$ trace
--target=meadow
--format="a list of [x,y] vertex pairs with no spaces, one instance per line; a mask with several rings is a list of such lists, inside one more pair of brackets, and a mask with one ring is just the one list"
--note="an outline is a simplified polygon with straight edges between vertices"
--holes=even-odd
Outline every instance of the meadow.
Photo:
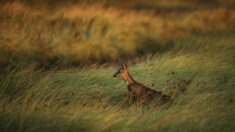
[[[42,8],[20,2],[6,3],[0,5],[0,72],[0,131],[15,131],[127,131],[208,131],[229,132],[235,130],[235,88],[235,10],[227,5],[211,7],[205,4],[200,8],[196,6],[193,10],[179,11],[178,8],[186,7],[192,9],[190,5],[176,1],[171,10],[163,4],[142,3],[142,8],[132,7],[133,2],[123,4],[123,8],[114,5],[110,6],[97,3],[93,4],[68,4],[64,6],[59,5],[50,9],[46,6]],[[131,73],[136,80],[156,90],[161,91],[166,94],[171,94],[174,102],[170,107],[160,106],[154,107],[146,105],[140,106],[125,103],[121,99],[127,90],[124,80],[113,78],[113,74],[117,71],[120,63],[127,63]],[[160,12],[153,10],[160,6]],[[143,5],[152,5],[152,8]]]
[[0,9],[0,13],[2,20],[0,25],[1,29],[0,36],[1,47],[0,56],[1,54],[0,63],[5,67],[8,65],[13,65],[24,62],[34,63],[40,67],[64,66],[76,66],[83,63],[93,62],[105,62],[119,60],[122,58],[141,56],[145,54],[158,53],[164,53],[178,46],[174,44],[174,38],[185,36],[190,36],[190,34],[205,34],[217,32],[233,32],[235,25],[235,11],[229,8],[202,9],[183,13],[175,13],[175,12],[156,14],[150,11],[141,10],[137,11],[129,9],[118,9],[110,7],[105,8],[100,5],[71,5],[65,6],[48,11],[47,8],[38,9],[27,6],[18,2],[5,4]]

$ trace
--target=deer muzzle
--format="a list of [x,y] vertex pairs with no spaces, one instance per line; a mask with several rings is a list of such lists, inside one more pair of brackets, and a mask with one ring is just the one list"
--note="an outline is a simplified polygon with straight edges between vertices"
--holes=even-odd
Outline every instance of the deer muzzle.
[[113,77],[117,77],[116,73],[115,75],[114,73]]
[[117,72],[112,76],[114,77],[118,77],[119,72]]

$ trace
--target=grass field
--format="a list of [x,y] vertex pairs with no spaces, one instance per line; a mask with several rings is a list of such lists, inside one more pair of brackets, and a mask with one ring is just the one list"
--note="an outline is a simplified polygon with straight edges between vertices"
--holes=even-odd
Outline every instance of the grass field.
[[[113,73],[118,69],[115,67],[90,66],[82,68],[59,71],[35,71],[31,65],[25,67],[7,71],[1,75],[1,102],[0,129],[6,131],[12,131],[16,130],[21,131],[80,131],[145,131],[143,130],[153,131],[232,131],[234,127],[235,106],[234,101],[235,92],[234,88],[235,84],[234,52],[235,48],[233,35],[214,35],[210,36],[202,36],[182,38],[174,42],[180,43],[184,51],[178,52],[171,52],[145,60],[140,63],[133,66],[129,66],[131,72],[136,79],[153,88],[167,93],[174,91],[177,96],[174,100],[175,104],[166,110],[161,106],[155,108],[146,106],[138,107],[126,104],[121,101],[121,97],[127,89],[124,82],[120,80],[112,78]],[[190,85],[185,82],[191,80]]]
[[[117,7],[104,7],[98,4],[93,5],[81,4],[70,6],[53,8],[50,12],[48,7],[42,8],[30,7],[19,2],[1,4],[0,17],[4,21],[0,21],[0,64],[1,68],[0,79],[0,130],[4,132],[15,131],[132,131],[203,131],[233,132],[235,128],[235,42],[235,13],[233,8],[217,7],[203,9],[196,7],[191,10],[183,12],[169,11],[158,14],[148,7],[149,11],[142,9],[137,10],[128,3],[124,6],[129,9],[121,9]],[[124,62],[128,64],[130,72],[136,80],[154,89],[167,94],[171,93],[174,103],[169,106],[159,106],[155,107],[144,105],[138,107],[134,104],[128,104],[122,101],[123,94],[127,91],[126,85],[122,79],[112,78],[119,65],[115,62]],[[163,3],[162,8],[167,9]],[[188,4],[182,4],[189,8]],[[140,5],[149,5],[145,3]]]
[[106,62],[110,60],[118,60],[121,58],[141,56],[144,54],[159,53],[163,53],[169,51],[175,46],[173,42],[176,37],[189,36],[193,34],[208,34],[216,32],[233,32],[235,27],[235,12],[233,9],[221,7],[212,9],[200,9],[188,12],[180,13],[175,12],[165,13],[159,13],[155,14],[150,11],[137,11],[129,9],[124,10],[113,8],[106,8],[101,5],[72,5],[58,8],[51,11],[44,8],[40,9],[32,8],[18,2],[2,5],[0,12],[0,17],[4,19],[0,24],[1,29],[0,34],[1,49],[0,54],[0,64],[5,66],[17,64],[21,61],[25,62],[34,63],[40,67],[63,66],[76,66],[82,63],[95,62]]

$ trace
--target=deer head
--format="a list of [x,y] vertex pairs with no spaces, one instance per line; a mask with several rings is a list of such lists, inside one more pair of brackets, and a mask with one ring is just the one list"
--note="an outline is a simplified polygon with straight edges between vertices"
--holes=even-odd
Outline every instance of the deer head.
[[118,68],[120,69],[112,76],[118,78],[123,78],[128,75],[127,65],[126,64],[122,64],[121,67],[122,68]]

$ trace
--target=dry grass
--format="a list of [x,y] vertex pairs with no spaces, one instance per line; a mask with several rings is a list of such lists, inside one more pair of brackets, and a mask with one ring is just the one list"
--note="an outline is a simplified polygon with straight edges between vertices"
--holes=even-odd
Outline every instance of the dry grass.
[[98,4],[94,5],[70,5],[66,7],[61,7],[51,12],[41,9],[33,9],[18,2],[3,4],[0,10],[0,16],[3,21],[0,22],[0,29],[1,27],[0,38],[1,53],[0,64],[10,64],[19,63],[19,60],[34,62],[41,66],[49,66],[57,64],[62,66],[78,64],[82,62],[116,60],[122,57],[129,57],[147,53],[166,52],[175,45],[166,45],[166,40],[191,34],[200,33],[222,32],[234,29],[235,25],[235,12],[233,9],[221,8],[210,10],[201,9],[190,12],[180,13],[155,14],[150,11],[145,11],[123,10],[115,8],[106,8]]

